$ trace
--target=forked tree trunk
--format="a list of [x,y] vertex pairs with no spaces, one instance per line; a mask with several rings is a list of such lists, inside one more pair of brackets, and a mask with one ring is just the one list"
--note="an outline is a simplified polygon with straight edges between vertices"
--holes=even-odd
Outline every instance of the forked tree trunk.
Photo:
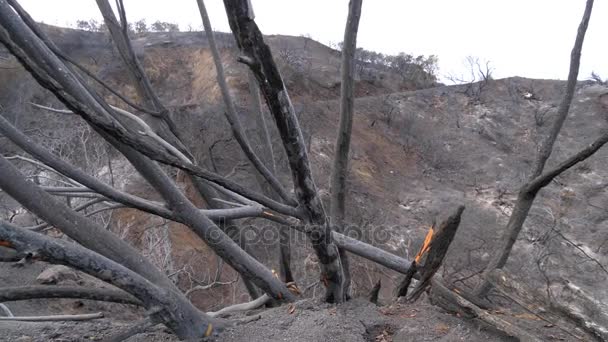
[[566,119],[573,98],[579,72],[581,53],[584,39],[592,11],[594,0],[587,0],[586,7],[578,29],[577,36],[571,54],[570,66],[566,91],[558,110],[558,114],[548,137],[541,147],[532,173],[527,183],[522,186],[508,223],[499,242],[499,246],[494,251],[482,275],[482,281],[475,290],[476,295],[483,297],[490,291],[491,285],[487,278],[491,271],[504,267],[536,197],[539,190],[547,184],[539,186],[531,186],[534,180],[540,177],[543,172],[546,162],[551,154],[556,139]]
[[[356,41],[362,4],[362,0],[350,0],[348,15],[344,36],[344,45],[342,51],[340,119],[338,132],[335,147],[330,189],[330,220],[332,228],[339,232],[344,232],[346,212],[345,202],[347,190],[346,183],[348,176],[348,166],[354,111],[354,57],[356,49]],[[344,272],[343,289],[345,297],[349,297],[351,279],[348,256],[344,249],[339,249],[340,257]]]

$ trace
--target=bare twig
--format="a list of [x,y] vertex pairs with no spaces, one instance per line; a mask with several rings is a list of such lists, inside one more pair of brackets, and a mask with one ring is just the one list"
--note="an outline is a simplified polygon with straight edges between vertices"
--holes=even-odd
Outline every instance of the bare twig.
[[14,317],[14,316],[10,309],[5,304],[1,303],[0,304],[0,310],[4,312],[7,318],[8,317]]
[[217,317],[228,314],[241,311],[251,310],[262,306],[269,302],[272,298],[265,294],[254,300],[246,303],[241,303],[226,307],[218,311],[214,312],[207,312],[206,314],[212,317]]
[[28,316],[6,317],[0,317],[0,321],[24,321],[37,322],[60,321],[83,321],[97,319],[104,317],[103,313],[99,312],[99,313],[88,314],[68,315],[62,315],[40,316]]

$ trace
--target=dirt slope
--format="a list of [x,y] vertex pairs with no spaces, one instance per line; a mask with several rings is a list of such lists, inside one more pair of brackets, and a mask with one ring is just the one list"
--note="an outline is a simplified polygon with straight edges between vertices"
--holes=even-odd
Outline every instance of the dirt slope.
[[[492,81],[479,92],[467,85],[401,92],[392,75],[385,75],[374,81],[358,82],[348,212],[352,224],[362,233],[361,238],[407,258],[416,252],[430,223],[461,203],[466,206],[461,227],[443,270],[443,277],[465,288],[473,287],[507,220],[518,188],[528,174],[538,143],[550,127],[565,83],[557,81],[514,78]],[[564,174],[541,192],[506,268],[556,300],[561,300],[563,282],[569,282],[608,304],[608,293],[603,289],[608,279],[608,214],[606,149]],[[239,165],[245,159],[232,139],[223,115],[221,100],[205,38],[199,33],[149,34],[133,41],[161,98],[173,109],[174,117],[196,154],[211,168],[249,186],[258,187],[250,167]],[[255,335],[265,340],[325,340],[335,323],[354,339],[374,341],[383,332],[373,327],[388,326],[395,341],[442,340],[494,340],[467,323],[426,305],[402,310],[417,310],[419,319],[401,318],[397,323],[379,310],[359,301],[336,308],[312,305],[306,301],[293,317],[277,308],[264,314],[262,319],[225,336],[236,341]],[[302,68],[278,59],[308,140],[317,183],[326,198],[334,138],[338,120],[339,58],[335,51],[306,38],[277,36],[267,37],[277,56],[283,51],[306,57]],[[85,139],[68,138],[68,132],[85,127],[78,119],[61,117],[30,108],[29,101],[58,106],[57,101],[39,87],[4,51],[0,53],[8,59],[0,61],[0,101],[5,115],[38,140],[90,172],[106,177],[105,160],[82,160],[82,151],[88,151],[100,141],[93,135]],[[577,88],[572,110],[547,167],[551,167],[583,147],[607,127],[608,87],[582,82]],[[150,222],[137,211],[120,210],[114,218],[114,226],[140,248],[151,241],[140,238],[149,225],[165,226],[171,238],[173,269],[178,269],[189,260],[197,260],[198,268],[191,269],[198,281],[207,281],[220,266],[212,253],[184,228],[164,222]],[[129,97],[137,97],[115,52],[104,35],[47,27],[57,44]],[[231,35],[219,35],[229,82],[241,108],[241,118],[255,143],[255,120],[249,112],[246,70],[236,62]],[[362,296],[380,277],[383,281],[382,302],[390,304],[396,274],[354,258],[354,296]],[[293,251],[295,274],[301,288],[308,288],[306,296],[318,297],[322,289],[315,284],[318,276],[314,255],[300,234],[292,237],[304,246]],[[193,300],[205,311],[247,299],[239,282],[230,285],[195,294]],[[155,195],[116,153],[110,153],[122,188],[152,199]],[[257,258],[275,268],[277,251],[273,243],[260,243],[255,250]],[[277,154],[283,184],[290,184],[284,156]],[[0,285],[5,286],[16,269],[1,268]],[[434,328],[410,330],[430,322],[435,326],[447,325],[443,334],[434,333]],[[268,226],[255,220],[246,222],[259,233]],[[177,279],[184,288],[192,285],[193,279],[181,274]],[[228,283],[236,277],[227,267],[220,280]],[[17,150],[0,137],[4,153]],[[17,205],[2,196],[2,204],[9,209]],[[334,320],[332,309],[342,314]],[[273,128],[273,141],[280,141]],[[33,309],[45,309],[44,302]],[[414,332],[421,339],[409,339]],[[40,131],[41,121],[48,125]]]

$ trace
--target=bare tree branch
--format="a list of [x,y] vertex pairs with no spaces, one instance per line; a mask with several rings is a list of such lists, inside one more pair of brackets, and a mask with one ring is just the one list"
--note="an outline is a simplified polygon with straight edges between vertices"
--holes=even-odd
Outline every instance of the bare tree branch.
[[273,276],[269,269],[243,250],[197,208],[181,193],[172,180],[167,177],[159,166],[130,147],[110,139],[109,141],[117,147],[141,174],[160,194],[175,213],[178,220],[189,227],[213,249],[216,253],[245,278],[249,279],[256,285],[275,299],[295,300],[295,296],[287,289],[285,285]]
[[[299,215],[292,207],[278,203],[226,179],[180,159],[174,156],[153,140],[138,135],[123,126],[117,119],[114,111],[96,94],[92,91],[64,64],[55,56],[46,44],[53,44],[37,29],[37,37],[16,15],[7,4],[0,12],[3,18],[3,25],[9,28],[11,36],[4,30],[0,30],[0,39],[8,48],[44,87],[52,91],[67,107],[87,120],[96,130],[105,132],[130,145],[153,159],[179,168],[191,174],[221,185],[235,192],[240,193],[274,210],[290,215]],[[12,39],[17,39],[21,45],[15,43]]]
[[169,219],[173,216],[169,210],[157,204],[123,192],[119,191],[78,169],[36,144],[28,137],[19,131],[7,121],[4,117],[0,116],[0,132],[25,151],[34,157],[66,177],[73,180],[116,202],[147,212]]
[[11,311],[5,304],[1,303],[0,304],[0,310],[1,310],[5,313],[6,317],[14,317],[13,313]]

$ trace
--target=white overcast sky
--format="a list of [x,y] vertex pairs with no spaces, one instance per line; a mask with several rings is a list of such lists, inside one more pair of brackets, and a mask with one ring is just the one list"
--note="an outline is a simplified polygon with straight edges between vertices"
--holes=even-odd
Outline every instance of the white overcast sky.
[[[495,77],[522,76],[534,78],[567,79],[570,52],[585,4],[584,0],[364,0],[357,45],[371,50],[394,54],[401,51],[413,54],[437,55],[439,59],[440,75],[465,73],[464,60],[469,54],[492,62]],[[251,0],[256,14],[256,21],[264,34],[308,35],[325,44],[342,41],[348,0]],[[202,26],[195,0],[124,0],[129,20],[134,21],[144,18],[150,23],[156,20],[178,23],[182,29]],[[608,0],[596,0],[585,42],[579,79],[586,79],[592,70],[608,78],[608,16]],[[21,0],[20,2],[36,20],[60,26],[72,25],[77,19],[101,19],[94,0]],[[229,28],[221,0],[206,0],[214,29],[228,32]]]

